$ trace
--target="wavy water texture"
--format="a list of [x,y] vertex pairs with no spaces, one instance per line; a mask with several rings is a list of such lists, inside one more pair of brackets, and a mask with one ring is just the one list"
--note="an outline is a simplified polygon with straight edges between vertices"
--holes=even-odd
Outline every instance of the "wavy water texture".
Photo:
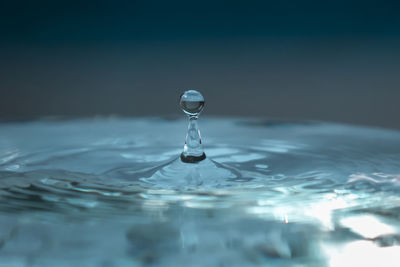
[[96,119],[5,123],[0,125],[0,266],[148,266],[360,266],[379,258],[383,266],[394,266],[400,259],[400,132],[395,131],[316,122],[296,122],[247,119],[204,118],[200,123],[207,159],[196,164],[181,163],[180,159],[186,127],[184,120],[151,118],[141,119]]

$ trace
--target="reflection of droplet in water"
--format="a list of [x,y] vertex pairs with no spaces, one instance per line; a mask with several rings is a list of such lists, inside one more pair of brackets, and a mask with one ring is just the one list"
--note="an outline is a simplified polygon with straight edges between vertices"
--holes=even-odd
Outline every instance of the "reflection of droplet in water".
[[182,109],[189,117],[189,124],[184,147],[183,151],[181,155],[181,160],[186,163],[196,163],[205,159],[206,156],[203,150],[201,138],[197,123],[197,119],[204,106],[204,98],[200,92],[193,90],[188,90],[183,93],[180,98],[180,104]]

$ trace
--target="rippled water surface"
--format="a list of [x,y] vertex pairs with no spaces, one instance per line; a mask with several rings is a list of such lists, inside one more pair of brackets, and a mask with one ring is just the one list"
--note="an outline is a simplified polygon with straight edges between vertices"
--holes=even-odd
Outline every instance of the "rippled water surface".
[[181,163],[180,159],[187,122],[183,120],[147,118],[141,119],[100,118],[82,120],[42,121],[0,124],[0,266],[133,266],[399,266],[400,256],[400,132],[338,124],[241,119],[201,118],[200,125],[207,159],[197,164]]

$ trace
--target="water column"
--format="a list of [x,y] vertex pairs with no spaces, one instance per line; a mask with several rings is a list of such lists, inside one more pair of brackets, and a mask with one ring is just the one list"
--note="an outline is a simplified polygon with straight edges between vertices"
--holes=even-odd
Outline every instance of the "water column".
[[202,110],[204,106],[204,98],[201,93],[195,90],[188,90],[183,93],[180,98],[180,105],[183,111],[187,114],[189,118],[189,122],[187,134],[183,151],[180,157],[182,162],[189,163],[196,163],[205,159],[206,156],[203,150],[202,142],[200,133],[197,122],[198,117]]

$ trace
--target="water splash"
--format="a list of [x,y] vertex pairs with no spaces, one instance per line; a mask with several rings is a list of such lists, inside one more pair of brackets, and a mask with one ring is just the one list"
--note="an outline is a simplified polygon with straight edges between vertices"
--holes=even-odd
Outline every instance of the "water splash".
[[240,177],[240,172],[224,165],[213,161],[207,158],[203,150],[203,146],[199,128],[197,122],[198,117],[203,109],[205,103],[204,98],[200,92],[193,90],[188,90],[183,93],[180,98],[180,105],[182,109],[188,116],[189,120],[189,124],[183,151],[180,156],[180,158],[160,167],[149,177],[141,178],[140,180],[150,184],[155,187],[172,189],[185,190],[192,188],[197,188],[203,190],[210,188],[217,188],[231,183]]
[[195,163],[203,160],[207,157],[203,151],[203,147],[199,128],[197,122],[198,117],[202,110],[204,106],[204,99],[201,93],[197,91],[193,90],[188,90],[183,93],[180,98],[180,104],[183,111],[188,115],[189,119],[189,124],[186,137],[184,148],[181,154],[181,158],[182,162],[189,163]]
[[182,133],[186,123],[182,120],[144,119],[112,119],[57,121],[43,121],[24,123],[1,124],[0,161],[0,262],[6,266],[166,266],[352,266],[381,263],[387,266],[397,266],[399,261],[400,205],[400,132],[325,123],[274,122],[252,120],[205,118],[201,126],[207,158],[196,163],[185,163],[180,160]]

